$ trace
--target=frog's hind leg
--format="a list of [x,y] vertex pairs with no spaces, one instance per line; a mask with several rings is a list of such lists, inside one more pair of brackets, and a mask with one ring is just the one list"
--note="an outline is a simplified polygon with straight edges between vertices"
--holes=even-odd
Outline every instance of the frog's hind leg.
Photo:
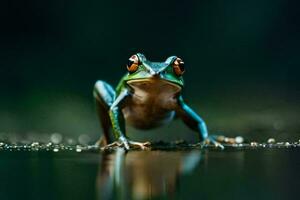
[[103,136],[97,141],[96,145],[101,146],[103,146],[111,143],[113,140],[112,126],[109,114],[109,110],[114,100],[115,96],[115,92],[113,88],[107,83],[103,81],[100,80],[95,83],[93,94],[96,102],[96,107],[101,126],[102,126],[103,132]]

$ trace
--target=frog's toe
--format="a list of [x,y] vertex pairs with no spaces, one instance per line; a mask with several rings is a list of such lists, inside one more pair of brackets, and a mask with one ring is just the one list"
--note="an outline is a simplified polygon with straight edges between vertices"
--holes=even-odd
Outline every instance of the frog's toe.
[[135,148],[145,150],[149,149],[149,148],[151,144],[150,142],[143,142],[145,143],[137,142],[125,139],[121,139],[121,140],[113,142],[113,143],[106,145],[100,149],[105,150],[112,149],[120,147],[124,148],[127,151]]
[[224,147],[221,143],[217,141],[211,136],[210,136],[206,138],[203,143],[206,144],[212,144],[217,148],[219,148],[223,150],[224,148]]
[[149,148],[151,144],[149,141],[148,143],[148,141],[143,143],[139,142],[132,141],[128,141],[130,145],[131,146],[137,148],[141,148],[139,149],[145,150],[149,149]]
[[114,142],[109,144],[102,147],[100,148],[103,150],[113,149],[119,147],[121,147],[123,145],[117,141]]
[[220,148],[222,151],[224,148],[224,147],[221,143],[217,142],[214,142],[215,147]]

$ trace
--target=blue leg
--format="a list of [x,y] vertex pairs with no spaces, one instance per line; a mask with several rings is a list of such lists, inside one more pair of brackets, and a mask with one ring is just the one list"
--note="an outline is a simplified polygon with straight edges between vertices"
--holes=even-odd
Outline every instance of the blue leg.
[[176,112],[181,118],[187,126],[193,130],[198,132],[199,134],[199,138],[200,142],[204,142],[213,143],[214,145],[219,147],[223,149],[225,147],[219,143],[211,136],[208,135],[208,132],[206,124],[202,118],[195,112],[184,102],[182,97],[179,97],[178,102],[178,108],[176,111]]

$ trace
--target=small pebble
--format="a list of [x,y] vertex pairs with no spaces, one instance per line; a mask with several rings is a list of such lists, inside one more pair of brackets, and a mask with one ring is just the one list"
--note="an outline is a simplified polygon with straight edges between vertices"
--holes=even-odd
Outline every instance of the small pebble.
[[266,141],[269,143],[275,143],[275,139],[274,138],[270,138]]
[[217,137],[217,140],[220,141],[225,141],[225,136],[221,135]]
[[58,152],[60,150],[58,148],[54,148],[53,150],[54,152]]
[[224,142],[225,141],[227,143],[233,144],[237,143],[236,140],[236,138],[225,138]]

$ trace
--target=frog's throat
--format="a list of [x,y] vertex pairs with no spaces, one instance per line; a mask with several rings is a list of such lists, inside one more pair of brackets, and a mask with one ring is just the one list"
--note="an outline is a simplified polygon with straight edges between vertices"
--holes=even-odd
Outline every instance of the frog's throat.
[[128,80],[127,83],[129,85],[133,85],[141,83],[146,83],[150,84],[153,83],[151,84],[160,83],[167,84],[174,87],[174,88],[178,88],[176,89],[181,90],[182,88],[179,84],[163,79],[155,77],[151,78],[143,78],[131,80]]

